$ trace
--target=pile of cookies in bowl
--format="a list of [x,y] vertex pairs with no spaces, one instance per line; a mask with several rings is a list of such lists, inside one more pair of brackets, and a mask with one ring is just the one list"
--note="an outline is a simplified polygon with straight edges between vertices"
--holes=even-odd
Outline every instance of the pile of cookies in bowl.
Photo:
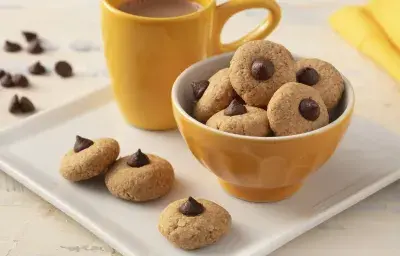
[[296,61],[290,52],[282,45],[269,41],[259,40],[246,43],[235,52],[230,62],[230,67],[219,70],[207,80],[193,81],[191,85],[196,102],[191,113],[194,118],[210,127],[222,131],[235,134],[260,137],[275,136],[289,136],[309,132],[325,126],[333,119],[333,114],[342,97],[345,88],[343,78],[337,69],[328,62],[318,59],[308,59],[304,58]]
[[271,41],[256,40],[245,43],[234,52],[218,55],[194,64],[185,70],[176,80],[172,89],[172,102],[174,114],[179,130],[191,152],[201,164],[216,175],[222,188],[232,196],[251,202],[274,202],[283,200],[295,194],[303,185],[306,178],[329,160],[347,131],[353,114],[355,101],[354,92],[350,83],[332,64],[320,59],[312,59],[294,55],[282,45]]

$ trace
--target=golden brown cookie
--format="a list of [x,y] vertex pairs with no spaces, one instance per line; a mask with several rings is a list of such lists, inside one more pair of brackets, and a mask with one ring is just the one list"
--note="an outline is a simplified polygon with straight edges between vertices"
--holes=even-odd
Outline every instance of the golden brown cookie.
[[118,142],[116,140],[109,138],[102,138],[93,141],[76,135],[76,141],[73,149],[70,150],[62,159],[60,169],[60,174],[66,179],[72,181],[79,181],[86,180],[104,173],[107,169],[118,157],[120,149]]
[[316,89],[320,93],[323,100],[328,110],[330,110],[336,107],[340,100],[344,91],[344,81],[340,73],[334,66],[327,62],[317,59],[301,59],[296,64],[296,76],[297,82],[305,84],[311,86]]
[[282,45],[268,41],[260,40],[251,41],[238,48],[231,61],[230,70],[230,80],[234,89],[248,105],[266,108],[274,92],[284,84],[288,82],[292,82],[296,81],[295,68],[295,62],[290,52]]
[[219,112],[214,115],[207,121],[206,125],[219,130],[240,135],[257,136],[263,137],[264,136],[268,136],[270,133],[269,121],[268,120],[267,113],[264,109],[248,106],[242,105],[238,100],[234,99],[231,103],[226,109]]
[[195,118],[199,121],[204,123],[213,115],[221,110],[225,109],[233,99],[237,95],[233,89],[229,79],[229,68],[226,68],[219,71],[215,74],[208,80],[209,84],[201,97],[195,105],[193,114]]
[[186,199],[177,200],[166,207],[160,215],[158,227],[160,233],[165,237],[173,244],[178,247],[187,250],[192,250],[208,246],[215,243],[219,240],[230,230],[231,224],[231,216],[224,208],[213,202],[203,199],[195,199],[190,197]]
[[169,162],[155,155],[147,154],[143,154],[139,149],[135,154],[121,158],[112,165],[106,174],[105,183],[109,191],[115,196],[126,200],[140,202],[147,201],[159,198],[167,194],[171,189],[174,183],[174,172],[173,168]]
[[312,87],[298,83],[292,82],[284,85],[275,92],[268,106],[267,113],[271,128],[276,136],[282,136],[293,135],[308,132],[323,127],[329,123],[329,117],[327,109],[318,91]]

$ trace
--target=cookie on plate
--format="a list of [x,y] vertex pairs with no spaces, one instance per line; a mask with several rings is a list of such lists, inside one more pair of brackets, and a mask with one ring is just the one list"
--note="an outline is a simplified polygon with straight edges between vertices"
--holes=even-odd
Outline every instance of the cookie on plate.
[[80,136],[76,136],[76,141],[73,149],[72,149],[61,159],[60,173],[65,179],[76,182],[89,179],[104,173],[107,169],[118,157],[120,149],[118,142],[116,140],[109,138],[102,138],[93,141],[89,139]]
[[250,106],[246,106],[242,104],[239,100],[234,99],[226,109],[219,112],[214,115],[207,121],[206,125],[219,130],[235,134],[253,136],[259,136],[261,137],[270,135],[270,128],[266,110]]
[[195,199],[191,197],[186,199],[177,200],[166,207],[160,215],[158,227],[159,232],[173,244],[178,247],[187,250],[192,250],[208,246],[215,243],[219,240],[230,230],[231,224],[231,216],[224,208],[213,202],[203,199]]
[[131,201],[140,202],[156,199],[162,197],[170,191],[174,183],[174,171],[172,165],[164,159],[155,155],[143,154],[140,149],[132,155],[121,158],[112,165],[106,174],[105,183],[110,193],[119,198]]
[[276,92],[269,103],[267,113],[271,128],[276,136],[285,136],[298,134],[308,132],[323,127],[329,123],[329,117],[327,109],[318,91],[312,87],[303,84],[292,82],[284,85]]
[[290,52],[282,45],[268,41],[262,40],[256,40],[249,42],[238,48],[231,61],[230,68],[230,80],[234,89],[238,94],[248,105],[265,108],[268,104],[274,92],[284,84],[288,82],[296,82],[295,62]]
[[320,94],[328,110],[335,108],[338,104],[341,98],[344,91],[344,81],[340,73],[334,66],[329,63],[319,59],[300,59],[296,64],[296,76],[297,82],[311,86],[317,90]]
[[[215,74],[207,81],[194,82],[192,85],[194,90],[194,94],[196,98],[197,102],[194,108],[193,116],[199,121],[204,123],[213,115],[221,110],[225,109],[237,94],[233,89],[229,77],[229,68],[226,68],[219,71]],[[199,93],[198,90],[203,90],[199,83],[207,86],[203,94]]]

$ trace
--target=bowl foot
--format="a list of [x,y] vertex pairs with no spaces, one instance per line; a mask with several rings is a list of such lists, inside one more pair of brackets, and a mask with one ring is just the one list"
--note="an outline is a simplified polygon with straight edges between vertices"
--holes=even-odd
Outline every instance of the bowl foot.
[[244,187],[229,183],[220,179],[219,181],[221,185],[226,192],[235,197],[246,201],[255,202],[275,202],[280,201],[286,199],[296,193],[300,189],[302,185],[301,183],[290,186],[278,188],[271,189],[261,188],[254,188]]

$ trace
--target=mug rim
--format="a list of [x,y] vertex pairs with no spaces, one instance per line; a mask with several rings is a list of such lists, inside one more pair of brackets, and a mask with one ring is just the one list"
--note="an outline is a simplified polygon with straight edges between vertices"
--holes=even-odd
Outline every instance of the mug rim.
[[[234,52],[230,52],[218,55],[217,55],[198,62],[192,65],[183,71],[174,82],[171,93],[173,106],[178,110],[181,115],[191,123],[201,129],[204,129],[210,132],[226,137],[251,141],[266,142],[271,142],[286,141],[296,139],[300,139],[309,137],[326,132],[341,124],[345,119],[352,115],[355,103],[355,97],[354,90],[349,80],[341,73],[345,87],[344,91],[347,93],[347,104],[342,114],[332,122],[325,126],[309,132],[299,134],[275,137],[260,137],[241,135],[224,132],[210,127],[200,122],[188,114],[182,107],[178,99],[178,92],[182,85],[183,77],[193,69],[214,61],[217,59],[226,57],[233,56]],[[292,54],[294,58],[305,58],[296,54]]]
[[147,22],[155,22],[153,23],[162,22],[170,22],[183,21],[189,19],[193,19],[197,18],[204,12],[208,10],[214,6],[216,6],[216,0],[209,0],[209,3],[206,5],[202,5],[203,7],[198,11],[190,13],[185,15],[169,17],[149,17],[130,14],[120,10],[112,4],[111,3],[112,0],[103,0],[102,5],[108,10],[116,15],[120,16],[124,18],[136,21]]

